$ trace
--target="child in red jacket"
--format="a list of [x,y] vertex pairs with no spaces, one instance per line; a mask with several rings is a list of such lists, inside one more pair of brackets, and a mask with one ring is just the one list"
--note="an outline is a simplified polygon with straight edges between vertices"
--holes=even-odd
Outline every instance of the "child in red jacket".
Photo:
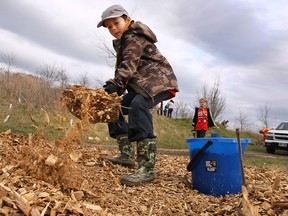
[[209,127],[213,127],[214,126],[217,128],[219,128],[214,121],[212,117],[212,115],[209,109],[208,107],[207,109],[207,102],[205,98],[201,98],[199,102],[200,102],[200,107],[196,107],[195,109],[195,113],[193,119],[192,125],[194,126],[194,130],[196,130],[197,138],[204,138]]

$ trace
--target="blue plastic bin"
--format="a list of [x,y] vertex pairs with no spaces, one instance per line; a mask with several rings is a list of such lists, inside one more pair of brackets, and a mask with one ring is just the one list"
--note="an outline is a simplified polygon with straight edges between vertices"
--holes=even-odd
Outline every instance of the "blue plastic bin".
[[221,136],[219,133],[215,132],[211,132],[211,137],[214,138],[220,138]]
[[[238,148],[238,143],[236,138],[192,138],[186,140],[189,148],[190,156],[191,160],[210,139],[213,143],[203,152],[202,152],[198,159],[194,162],[192,170],[192,188],[200,192],[208,195],[212,195],[217,197],[222,195],[223,197],[227,194],[236,194],[242,191],[242,180],[240,158]],[[242,154],[244,157],[244,151],[247,145],[251,143],[251,139],[245,139],[241,138]]]

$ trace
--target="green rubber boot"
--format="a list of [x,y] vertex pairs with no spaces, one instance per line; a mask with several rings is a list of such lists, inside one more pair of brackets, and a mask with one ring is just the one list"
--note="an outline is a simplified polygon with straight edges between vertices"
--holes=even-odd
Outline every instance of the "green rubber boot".
[[154,169],[156,162],[156,138],[147,138],[145,139],[137,142],[137,152],[138,168],[135,172],[130,174],[126,176],[121,177],[120,182],[125,185],[130,186],[138,186],[143,184],[154,180],[155,178],[154,173]]
[[135,164],[134,155],[134,150],[133,146],[131,142],[129,142],[128,137],[127,135],[122,135],[117,137],[117,141],[120,153],[120,156],[113,158],[108,158],[106,159],[114,164],[118,164],[126,167],[133,168],[134,168]]

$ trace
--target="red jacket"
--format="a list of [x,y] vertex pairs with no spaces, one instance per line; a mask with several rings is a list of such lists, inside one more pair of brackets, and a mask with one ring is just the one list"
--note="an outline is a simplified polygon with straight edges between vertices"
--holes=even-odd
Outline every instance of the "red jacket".
[[266,136],[267,132],[271,129],[269,128],[263,128],[263,129],[258,132],[262,134],[263,134],[263,140],[267,139],[266,138]]
[[212,115],[209,108],[204,108],[204,113],[206,116],[206,118],[203,114],[202,109],[201,109],[197,107],[195,109],[195,113],[193,119],[192,124],[195,128],[195,130],[208,130],[209,127],[211,127],[215,126],[215,123],[212,117]]

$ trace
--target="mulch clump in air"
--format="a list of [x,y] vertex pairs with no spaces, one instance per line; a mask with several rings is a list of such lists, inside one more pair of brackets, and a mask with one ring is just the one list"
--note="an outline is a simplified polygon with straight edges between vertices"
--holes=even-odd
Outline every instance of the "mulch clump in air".
[[79,85],[73,85],[68,87],[63,91],[62,96],[62,101],[67,107],[70,112],[77,118],[82,120],[86,123],[101,123],[112,122],[118,119],[121,107],[121,102],[122,98],[115,93],[109,94],[103,89],[93,89],[89,88]]

